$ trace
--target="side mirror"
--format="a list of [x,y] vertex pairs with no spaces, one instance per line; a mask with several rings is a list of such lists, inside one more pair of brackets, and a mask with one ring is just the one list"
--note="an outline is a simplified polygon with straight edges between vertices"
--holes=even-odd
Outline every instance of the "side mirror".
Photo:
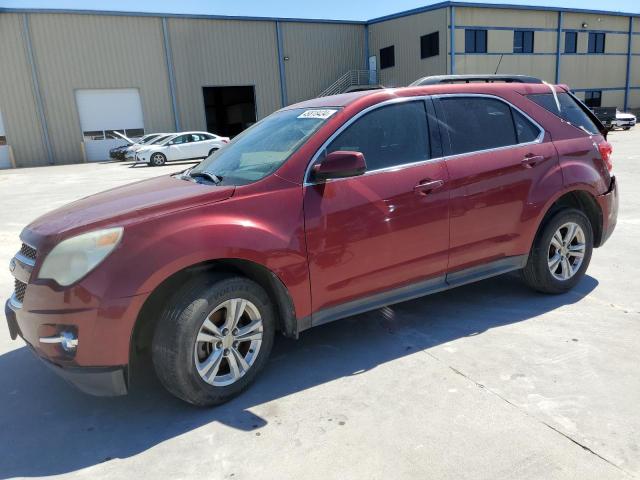
[[344,178],[362,175],[366,170],[366,164],[364,156],[361,152],[351,151],[335,151],[330,153],[321,161],[312,167],[313,174],[316,181],[324,181],[333,178]]

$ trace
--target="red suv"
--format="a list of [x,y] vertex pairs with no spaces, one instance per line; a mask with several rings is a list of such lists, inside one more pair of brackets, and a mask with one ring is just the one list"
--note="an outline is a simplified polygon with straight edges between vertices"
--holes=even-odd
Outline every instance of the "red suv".
[[16,290],[5,306],[12,339],[20,335],[43,361],[85,392],[100,395],[127,393],[132,358],[149,347],[157,376],[170,392],[192,404],[211,405],[226,401],[247,387],[266,363],[277,331],[294,338],[310,327],[514,270],[522,270],[524,281],[538,291],[561,294],[575,286],[584,275],[594,248],[603,244],[616,225],[618,197],[605,130],[592,113],[563,86],[553,86],[528,77],[430,77],[406,88],[365,91],[315,99],[282,109],[254,125],[196,167],[186,171],[120,187],[71,203],[36,220],[22,231],[23,247],[10,263]]

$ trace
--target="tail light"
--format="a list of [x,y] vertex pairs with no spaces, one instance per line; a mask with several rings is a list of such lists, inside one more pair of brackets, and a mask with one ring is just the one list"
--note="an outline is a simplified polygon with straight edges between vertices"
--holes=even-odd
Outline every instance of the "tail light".
[[229,141],[229,138],[224,138],[220,141],[222,141],[222,143],[229,143],[230,139]]
[[608,141],[603,141],[598,144],[598,149],[601,155],[602,159],[606,166],[609,172],[612,172],[613,166],[611,157],[612,153],[612,146]]

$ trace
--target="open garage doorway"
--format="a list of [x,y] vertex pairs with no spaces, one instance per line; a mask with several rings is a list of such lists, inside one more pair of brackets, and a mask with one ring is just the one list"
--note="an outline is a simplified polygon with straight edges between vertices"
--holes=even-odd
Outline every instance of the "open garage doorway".
[[203,87],[207,131],[218,135],[232,137],[238,134],[256,122],[255,90],[253,86],[225,86],[223,87]]

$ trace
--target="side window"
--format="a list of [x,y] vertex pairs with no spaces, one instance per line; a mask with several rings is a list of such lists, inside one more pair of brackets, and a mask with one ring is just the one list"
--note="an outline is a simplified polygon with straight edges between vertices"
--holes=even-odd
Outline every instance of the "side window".
[[188,142],[188,135],[182,135],[173,139],[170,143],[170,144],[175,145],[183,144]]
[[448,132],[451,145],[452,154],[458,154],[495,148],[512,145],[518,143],[510,106],[499,100],[481,97],[442,97],[440,101],[445,115],[446,121],[443,126]]
[[204,140],[204,136],[202,135],[197,134],[193,134],[192,133],[190,142],[199,142]]
[[512,108],[512,112],[514,124],[516,129],[516,134],[518,143],[527,143],[532,142],[536,140],[540,134],[540,130],[530,121],[522,114],[516,110]]
[[598,127],[590,118],[581,105],[572,98],[569,94],[561,92],[557,94],[558,101],[560,105],[560,111],[553,96],[551,93],[539,94],[531,94],[526,97],[564,120],[590,134],[595,134],[599,133]]
[[326,153],[341,150],[363,152],[368,170],[376,170],[430,159],[430,151],[426,111],[424,101],[410,101],[381,107],[366,114],[357,120],[338,135],[326,149]]

